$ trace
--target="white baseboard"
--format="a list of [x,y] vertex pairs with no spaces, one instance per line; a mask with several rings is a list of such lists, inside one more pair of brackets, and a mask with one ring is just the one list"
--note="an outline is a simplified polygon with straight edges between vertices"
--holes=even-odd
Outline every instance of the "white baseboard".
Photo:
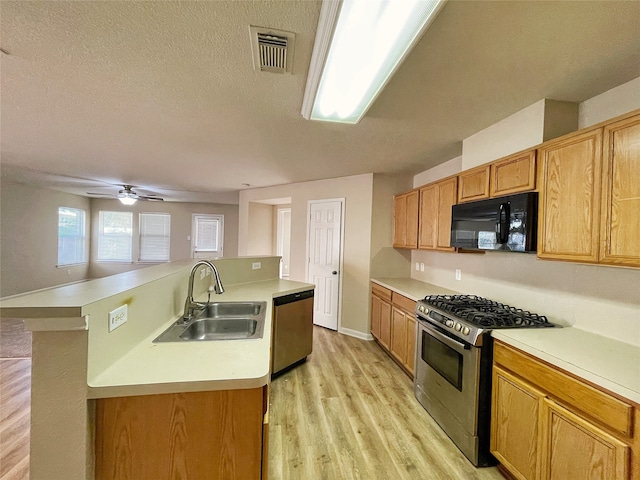
[[369,341],[373,341],[373,336],[370,334],[364,333],[356,330],[345,328],[339,328],[339,333],[340,333],[357,338]]

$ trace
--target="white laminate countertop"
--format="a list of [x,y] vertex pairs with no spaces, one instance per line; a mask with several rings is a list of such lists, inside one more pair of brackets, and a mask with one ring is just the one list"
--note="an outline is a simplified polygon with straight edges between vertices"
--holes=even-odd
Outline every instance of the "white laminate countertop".
[[455,295],[461,293],[449,289],[409,278],[372,278],[371,281],[375,283],[391,290],[415,301],[421,300],[427,295]]
[[314,285],[300,282],[276,279],[259,282],[228,286],[223,296],[222,301],[267,301],[267,308],[262,339],[169,343],[153,344],[153,340],[170,325],[164,324],[150,332],[148,336],[134,348],[103,371],[88,380],[88,398],[92,398],[215,390],[256,388],[267,384],[270,372],[272,299],[277,297],[314,289]]
[[628,344],[573,327],[560,328],[492,330],[493,337],[608,390],[624,397],[640,405],[640,347]]
[[[492,337],[500,340],[547,362],[640,405],[640,347],[629,344],[573,327],[562,328],[524,329],[505,329],[492,331]],[[448,289],[409,278],[372,278],[371,281],[416,301],[427,295],[442,294],[460,294]]]

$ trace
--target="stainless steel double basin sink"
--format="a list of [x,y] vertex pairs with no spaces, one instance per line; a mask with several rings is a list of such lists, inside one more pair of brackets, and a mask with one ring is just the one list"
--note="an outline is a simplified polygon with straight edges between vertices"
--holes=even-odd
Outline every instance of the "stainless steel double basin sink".
[[195,318],[184,322],[182,318],[175,322],[154,340],[153,343],[197,341],[214,341],[252,339],[263,338],[267,302],[212,302],[207,304]]

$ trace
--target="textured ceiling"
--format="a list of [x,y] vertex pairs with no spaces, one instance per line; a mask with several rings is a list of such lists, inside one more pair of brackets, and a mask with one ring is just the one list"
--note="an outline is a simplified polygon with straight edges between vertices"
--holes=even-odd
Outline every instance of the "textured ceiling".
[[[114,184],[125,183],[141,186],[139,190],[163,195],[166,199],[234,203],[244,182],[256,187],[372,172],[416,173],[460,154],[462,139],[543,98],[580,102],[640,75],[640,2],[450,1],[358,126],[305,121],[299,113],[320,9],[319,1],[258,1],[142,2],[81,1],[1,2],[1,48],[9,54],[1,56],[1,138],[3,179],[83,193],[87,191],[115,192]],[[264,26],[297,33],[292,75],[260,73],[253,69],[248,25]]]

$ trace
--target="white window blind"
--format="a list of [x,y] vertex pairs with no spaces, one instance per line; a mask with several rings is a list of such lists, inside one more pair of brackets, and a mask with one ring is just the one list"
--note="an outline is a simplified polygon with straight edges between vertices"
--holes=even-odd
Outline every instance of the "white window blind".
[[132,212],[99,211],[99,218],[98,247],[97,261],[131,262],[132,257]]
[[193,216],[194,220],[193,235],[194,239],[193,246],[194,257],[218,256],[222,256],[223,238],[223,215],[197,215]]
[[139,219],[140,225],[140,244],[139,261],[146,262],[162,262],[170,260],[170,227],[171,217],[169,214],[155,213],[140,213]]
[[66,207],[59,207],[58,212],[58,266],[78,264],[86,262],[85,253],[85,210]]

